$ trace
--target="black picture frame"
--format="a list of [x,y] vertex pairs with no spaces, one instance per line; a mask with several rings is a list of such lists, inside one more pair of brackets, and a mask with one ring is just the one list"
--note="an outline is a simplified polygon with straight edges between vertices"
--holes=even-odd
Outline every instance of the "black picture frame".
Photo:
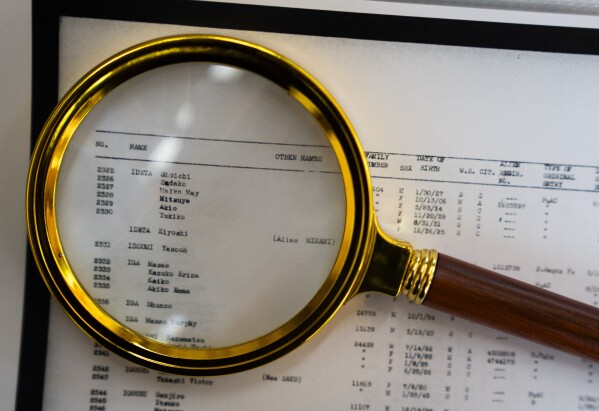
[[[32,147],[47,117],[58,100],[59,38],[61,17],[74,17],[234,29],[305,35],[459,46],[563,53],[599,55],[599,30],[579,28],[485,22],[357,13],[183,0],[32,0],[32,84],[31,143]],[[42,410],[49,320],[49,295],[29,252],[26,265],[25,300],[23,312],[22,338],[16,404],[16,410]]]

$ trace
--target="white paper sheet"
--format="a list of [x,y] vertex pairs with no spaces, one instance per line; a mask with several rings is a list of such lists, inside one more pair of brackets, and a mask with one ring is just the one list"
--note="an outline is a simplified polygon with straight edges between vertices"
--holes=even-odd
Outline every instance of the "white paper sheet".
[[[191,31],[229,34],[269,46],[305,67],[334,94],[352,121],[369,156],[377,214],[385,231],[422,248],[433,248],[588,303],[599,305],[599,164],[597,138],[599,74],[599,57],[341,39],[66,19],[61,34],[61,84],[63,90],[95,62],[131,44],[157,36]],[[367,293],[351,300],[324,330],[299,349],[272,364],[236,375],[210,378],[177,377],[145,370],[121,359],[90,341],[54,306],[51,317],[44,409],[213,410],[315,409],[360,410],[409,410],[598,409],[599,378],[596,364],[389,297]]]

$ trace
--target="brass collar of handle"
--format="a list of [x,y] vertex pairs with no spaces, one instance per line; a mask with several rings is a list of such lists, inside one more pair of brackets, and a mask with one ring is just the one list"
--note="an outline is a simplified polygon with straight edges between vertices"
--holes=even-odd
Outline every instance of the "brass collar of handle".
[[414,250],[410,258],[407,269],[400,285],[399,292],[407,296],[408,300],[417,304],[423,304],[433,280],[437,262],[438,254],[436,250]]

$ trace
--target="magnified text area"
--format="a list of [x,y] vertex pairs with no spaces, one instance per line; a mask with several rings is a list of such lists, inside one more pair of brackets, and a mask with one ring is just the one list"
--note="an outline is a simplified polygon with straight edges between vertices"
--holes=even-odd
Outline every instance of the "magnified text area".
[[185,63],[152,70],[117,87],[94,108],[77,129],[65,153],[59,177],[56,207],[59,234],[68,262],[86,291],[102,309],[128,328],[165,343],[195,347],[223,347],[243,343],[273,331],[298,314],[318,292],[336,260],[345,222],[345,194],[337,160],[319,123],[281,88],[258,76],[235,68],[203,63]]

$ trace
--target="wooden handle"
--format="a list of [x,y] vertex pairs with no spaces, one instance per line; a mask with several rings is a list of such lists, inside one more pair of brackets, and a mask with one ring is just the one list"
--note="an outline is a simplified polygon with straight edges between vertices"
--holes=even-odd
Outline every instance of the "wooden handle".
[[513,334],[579,356],[599,362],[599,309],[493,272],[439,253],[434,278],[423,305]]

